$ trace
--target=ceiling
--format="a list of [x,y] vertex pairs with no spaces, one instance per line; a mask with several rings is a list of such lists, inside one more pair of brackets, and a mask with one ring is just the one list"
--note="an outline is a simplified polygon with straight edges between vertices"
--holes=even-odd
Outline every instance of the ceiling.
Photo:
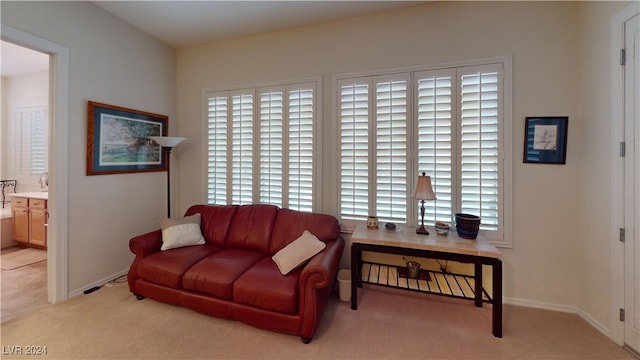
[[209,41],[236,37],[279,29],[288,28],[353,16],[360,15],[418,4],[425,1],[308,1],[300,0],[278,1],[215,1],[93,1],[100,7],[162,41],[176,48],[194,45]]
[[49,60],[49,56],[43,53],[31,50],[8,42],[2,41],[0,51],[1,56],[0,67],[0,74],[3,76],[15,76],[48,70]]
[[[300,0],[278,1],[230,1],[206,0],[204,1],[93,1],[96,5],[165,43],[176,48],[190,46],[210,41],[219,40],[321,22],[415,5],[425,1],[334,1],[322,0],[312,1]],[[1,76],[13,76],[47,70],[49,60],[47,55],[17,46],[3,41],[1,51]]]

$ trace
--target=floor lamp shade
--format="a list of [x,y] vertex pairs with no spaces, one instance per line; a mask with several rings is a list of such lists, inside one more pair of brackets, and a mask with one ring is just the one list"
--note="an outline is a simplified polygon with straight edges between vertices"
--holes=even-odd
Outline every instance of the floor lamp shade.
[[172,148],[176,146],[183,141],[187,139],[183,137],[179,137],[157,136],[151,136],[148,138],[159,144],[161,147],[166,148]]
[[167,217],[170,218],[171,216],[171,211],[170,207],[171,201],[170,170],[170,156],[172,148],[176,146],[187,138],[182,137],[153,136],[152,136],[148,138],[154,141],[161,146],[163,150],[167,151]]

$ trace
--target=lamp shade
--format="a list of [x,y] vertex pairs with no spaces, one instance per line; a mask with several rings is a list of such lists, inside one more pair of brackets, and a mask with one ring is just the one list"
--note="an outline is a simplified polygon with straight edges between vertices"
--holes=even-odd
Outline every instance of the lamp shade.
[[435,200],[436,198],[435,194],[433,190],[430,176],[426,176],[424,172],[418,177],[418,181],[412,197],[419,200]]
[[179,137],[157,136],[151,136],[148,138],[158,143],[161,147],[165,147],[172,148],[174,147],[183,141],[187,139],[183,137]]

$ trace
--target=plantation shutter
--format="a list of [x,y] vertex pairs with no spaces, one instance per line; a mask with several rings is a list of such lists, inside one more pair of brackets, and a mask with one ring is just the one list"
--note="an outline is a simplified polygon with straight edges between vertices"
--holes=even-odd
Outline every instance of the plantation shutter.
[[270,91],[260,93],[260,179],[259,184],[260,202],[279,206],[283,207],[283,176],[284,154],[283,148],[284,132],[283,124],[284,96],[282,91]]
[[300,211],[313,211],[313,197],[314,173],[313,169],[314,153],[314,120],[315,116],[314,107],[314,87],[308,84],[304,87],[289,90],[288,118],[289,122],[289,151],[288,174],[289,178],[288,187],[288,207]]
[[232,106],[231,167],[231,200],[233,204],[251,204],[253,201],[253,184],[252,180],[253,174],[253,118],[254,94],[238,94],[232,96]]
[[29,167],[30,175],[39,175],[46,171],[46,139],[47,129],[45,110],[44,108],[40,108],[30,113],[29,119],[30,127],[30,135],[29,148],[30,158]]
[[453,135],[455,111],[453,104],[455,93],[454,88],[455,70],[429,71],[416,74],[418,134],[418,173],[424,172],[431,177],[432,186],[437,199],[433,201],[425,201],[425,221],[432,223],[439,221],[452,222],[453,205],[454,201],[453,196],[454,172],[452,167],[454,156],[454,139]]
[[459,77],[460,85],[460,160],[461,181],[460,188],[461,206],[460,211],[477,215],[481,217],[481,229],[490,230],[498,230],[499,210],[499,137],[500,95],[501,69],[497,64],[492,66],[470,67],[461,69]]
[[367,80],[354,81],[340,80],[339,85],[339,111],[340,147],[339,159],[340,163],[340,212],[343,219],[365,220],[369,213],[369,206],[368,202],[369,192],[369,95],[370,85]]
[[311,82],[215,92],[205,94],[207,114],[207,201],[211,204],[247,204],[258,202],[301,211],[314,211],[315,164],[316,82]]
[[407,132],[408,110],[408,74],[396,75],[389,77],[376,77],[376,92],[375,107],[376,111],[375,124],[376,131],[375,136],[376,145],[375,154],[375,177],[376,183],[375,192],[376,200],[374,214],[384,221],[399,222],[406,222],[407,206]]
[[228,96],[210,96],[207,101],[207,186],[207,202],[210,204],[227,204],[227,195],[228,141]]

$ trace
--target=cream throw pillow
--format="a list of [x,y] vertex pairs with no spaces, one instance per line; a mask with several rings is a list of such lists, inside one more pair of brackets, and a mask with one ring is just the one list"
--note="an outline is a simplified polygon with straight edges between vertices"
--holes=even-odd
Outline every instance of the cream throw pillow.
[[201,215],[198,213],[193,215],[181,218],[170,218],[160,219],[160,222],[162,230],[162,239],[163,243],[160,250],[165,250],[188,246],[205,244],[205,240],[200,229]]
[[272,258],[283,275],[287,274],[321,251],[326,247],[325,243],[319,240],[316,236],[305,230],[301,236],[276,253]]

